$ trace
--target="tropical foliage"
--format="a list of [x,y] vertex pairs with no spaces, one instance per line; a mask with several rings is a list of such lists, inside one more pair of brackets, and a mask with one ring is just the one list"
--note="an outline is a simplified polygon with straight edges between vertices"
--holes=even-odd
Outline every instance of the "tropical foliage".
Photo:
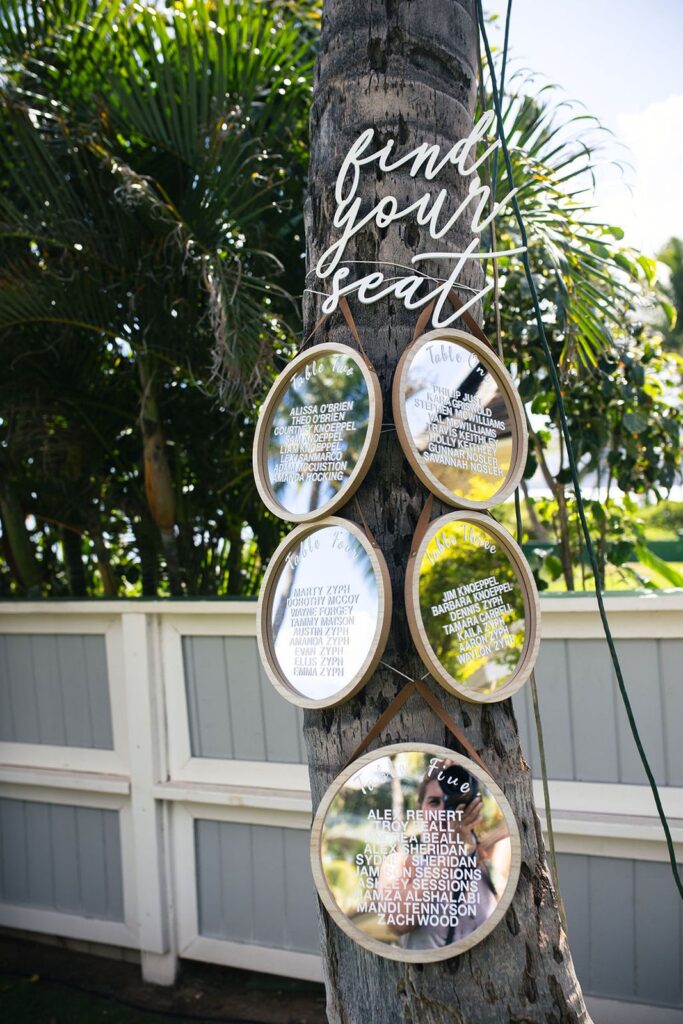
[[[307,119],[319,5],[313,0],[188,0],[172,4],[110,0],[0,0],[0,353],[5,371],[0,381],[0,510],[4,563],[0,561],[0,592],[57,595],[253,594],[284,526],[265,511],[252,485],[251,458],[255,411],[273,376],[294,349],[300,324],[294,298],[301,291]],[[666,494],[680,468],[679,362],[662,351],[652,309],[655,263],[624,247],[619,228],[596,223],[589,205],[602,134],[594,120],[556,100],[556,92],[519,73],[507,82],[505,116],[524,218],[533,238],[530,253],[552,351],[560,368],[577,459],[586,480],[602,490],[590,506],[602,564],[625,564],[644,537],[616,487],[627,494]],[[532,443],[527,475],[539,472],[551,496],[537,501],[524,490],[527,539],[556,542],[550,552],[534,557],[541,584],[560,575],[571,588],[585,576],[576,526],[565,451],[557,443],[557,415],[521,264],[514,255],[486,268],[497,280],[500,301],[486,308],[488,335],[499,339],[528,407]],[[679,255],[672,242],[670,293],[659,303],[671,348]],[[519,244],[510,210],[498,216],[491,249]],[[504,173],[490,161],[498,200],[509,191]]]
[[667,347],[679,354],[683,354],[683,240],[676,238],[671,238],[658,254],[658,259],[668,270],[668,280],[663,283],[662,289],[666,298],[670,304],[672,314],[664,327],[665,342]]
[[[281,531],[256,500],[249,467],[254,404],[274,375],[276,358],[291,349],[298,314],[290,295],[299,285],[303,229],[301,215],[306,148],[304,143],[312,61],[310,21],[313,5],[238,0],[230,4],[186,3],[165,7],[119,0],[0,0],[0,171],[3,197],[0,201],[0,350],[6,370],[1,388],[3,542],[13,574],[27,592],[118,593],[141,584],[144,594],[158,592],[160,559],[167,570],[163,586],[178,594],[252,591],[260,573],[252,536],[261,552],[271,551]],[[29,538],[23,525],[27,512],[35,525]]]
[[[591,507],[603,581],[606,562],[622,567],[644,547],[643,535],[633,536],[631,515],[618,494],[661,497],[673,486],[680,472],[681,361],[663,351],[661,334],[649,325],[658,315],[673,323],[672,305],[656,286],[656,261],[622,245],[622,230],[595,220],[591,203],[605,133],[595,119],[560,99],[554,86],[538,87],[533,77],[519,72],[508,81],[503,118],[522,215],[530,238],[529,254],[540,301],[546,335],[560,373],[575,459],[594,496]],[[534,502],[525,483],[527,537],[555,541],[540,576],[541,563],[536,559],[540,586],[562,575],[568,590],[577,584],[575,568],[584,564],[566,450],[559,440],[558,412],[547,366],[542,353],[534,311],[519,255],[501,259],[488,272],[496,275],[498,301],[492,301],[486,311],[488,336],[499,338],[506,360],[511,361],[528,414],[530,453],[525,477],[539,476],[552,497]],[[517,224],[509,206],[496,220],[490,248],[504,250],[521,244]],[[489,173],[496,181],[496,197],[500,202],[510,189],[505,173],[491,161]]]

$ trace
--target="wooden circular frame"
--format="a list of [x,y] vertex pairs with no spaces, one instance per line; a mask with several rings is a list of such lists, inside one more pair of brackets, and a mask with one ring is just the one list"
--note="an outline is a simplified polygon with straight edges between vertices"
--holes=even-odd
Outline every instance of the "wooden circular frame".
[[[356,351],[347,345],[329,342],[321,344],[306,350],[293,359],[279,376],[271,388],[260,410],[255,433],[253,452],[253,469],[256,485],[262,501],[272,513],[281,519],[298,523],[313,522],[333,513],[343,506],[357,490],[368,471],[377,448],[382,423],[383,407],[380,387],[375,369]],[[271,422],[280,399],[302,367],[314,359],[336,354],[343,355],[352,359],[361,372],[368,391],[368,425],[365,440],[356,464],[347,481],[331,499],[316,509],[301,513],[290,512],[276,498],[269,480],[267,461],[267,449]]]
[[[502,362],[486,344],[467,332],[455,329],[445,328],[435,330],[422,335],[405,350],[399,361],[394,378],[392,390],[392,403],[394,420],[401,445],[410,464],[422,483],[435,495],[453,507],[470,510],[484,510],[504,502],[520,483],[527,460],[528,436],[524,408],[512,378]],[[505,398],[511,420],[513,448],[510,466],[501,486],[489,499],[479,501],[458,497],[438,479],[425,463],[424,456],[419,453],[409,429],[405,397],[405,384],[413,359],[423,347],[440,340],[457,343],[475,354],[498,384]]]
[[[429,524],[415,551],[410,557],[405,578],[405,598],[408,623],[413,640],[423,662],[432,675],[446,690],[471,703],[494,703],[507,699],[519,690],[529,677],[536,661],[540,645],[540,605],[535,581],[521,549],[506,530],[493,518],[483,513],[461,510],[440,517]],[[456,681],[445,669],[433,651],[423,623],[419,600],[419,586],[420,568],[428,545],[436,533],[448,523],[455,521],[468,522],[485,531],[497,540],[517,575],[522,593],[526,628],[525,642],[517,665],[508,682],[490,694],[477,695],[475,691]]]
[[[446,748],[436,745],[416,742],[392,744],[367,753],[347,766],[335,779],[325,793],[319,805],[312,826],[310,851],[312,871],[319,896],[331,918],[355,942],[374,953],[392,960],[410,963],[431,963],[447,959],[465,952],[485,939],[495,928],[509,908],[518,884],[521,860],[521,847],[518,827],[512,810],[504,794],[494,780],[473,761]],[[321,854],[322,835],[326,816],[332,802],[351,776],[374,760],[402,752],[423,752],[446,759],[464,767],[486,785],[503,812],[511,841],[511,865],[506,887],[495,909],[482,925],[463,939],[437,949],[412,950],[391,946],[369,936],[353,925],[346,915],[341,912],[328,885],[323,869]]]
[[[377,666],[382,656],[388,638],[392,613],[392,596],[390,580],[385,560],[379,548],[373,545],[361,528],[352,521],[339,517],[330,517],[311,523],[306,523],[296,528],[283,540],[274,553],[266,571],[260,593],[257,611],[257,641],[261,660],[267,675],[276,690],[285,700],[302,708],[317,709],[335,706],[344,702],[360,690]],[[366,657],[358,672],[348,683],[334,694],[324,699],[309,698],[297,691],[281,672],[275,652],[270,622],[273,598],[281,569],[289,552],[302,540],[314,532],[327,527],[346,528],[361,544],[372,564],[377,586],[378,608],[377,625]]]

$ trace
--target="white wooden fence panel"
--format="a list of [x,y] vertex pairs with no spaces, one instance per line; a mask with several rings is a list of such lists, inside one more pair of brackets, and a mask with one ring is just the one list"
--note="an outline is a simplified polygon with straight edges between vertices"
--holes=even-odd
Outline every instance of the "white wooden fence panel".
[[[17,822],[4,829],[0,884],[0,921],[7,926],[140,949],[144,975],[158,981],[171,981],[177,956],[320,979],[314,897],[307,853],[311,809],[299,711],[277,698],[257,661],[254,602],[138,602],[0,604],[0,808]],[[661,829],[621,709],[593,598],[542,598],[543,643],[537,673],[548,754],[561,876],[578,970],[587,991],[606,998],[632,999],[670,1008],[681,1003],[681,917],[668,870]],[[683,746],[679,740],[683,708],[683,594],[607,599],[607,605],[637,716],[678,842],[683,838]],[[538,749],[527,687],[514,700],[523,742],[533,773],[538,776]]]

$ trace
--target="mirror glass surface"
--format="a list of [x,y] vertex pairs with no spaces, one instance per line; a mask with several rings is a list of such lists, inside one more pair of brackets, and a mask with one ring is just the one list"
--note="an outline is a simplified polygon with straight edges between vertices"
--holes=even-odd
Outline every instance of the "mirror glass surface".
[[456,498],[482,502],[490,500],[504,485],[513,457],[513,423],[505,393],[497,380],[473,351],[458,342],[438,339],[422,346],[412,359],[404,376],[406,426],[422,464]]
[[281,396],[268,426],[266,459],[269,489],[284,510],[296,514],[303,514],[321,508],[334,498],[350,478],[356,467],[368,432],[370,404],[368,388],[361,368],[352,356],[340,352],[313,357],[301,367]]
[[411,751],[381,755],[351,775],[333,798],[322,824],[320,851],[322,871],[336,906],[354,928],[381,942],[409,950],[435,950],[471,936],[494,913],[511,875],[511,841],[504,812],[493,795],[477,776],[474,763],[462,757],[460,764],[444,758],[440,747],[431,752]]
[[523,593],[518,575],[499,539],[478,525],[462,519],[448,521],[435,533],[426,548],[419,567],[419,610],[428,641],[433,653],[448,674],[460,685],[483,695],[490,694],[506,684],[515,671],[523,651],[526,633]]
[[293,548],[279,570],[270,607],[272,647],[281,674],[293,690],[311,699],[325,699],[344,689],[357,676],[370,652],[376,633],[380,611],[378,584],[373,564],[363,545],[352,532],[340,526],[326,526],[312,531]]

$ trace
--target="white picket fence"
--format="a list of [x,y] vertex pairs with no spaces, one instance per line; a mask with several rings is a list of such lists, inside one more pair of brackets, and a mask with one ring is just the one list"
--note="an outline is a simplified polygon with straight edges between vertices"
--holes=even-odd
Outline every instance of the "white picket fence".
[[[306,850],[311,808],[298,714],[271,693],[255,662],[255,603],[202,601],[7,603],[0,605],[0,805],[15,825],[4,834],[0,886],[0,924],[6,927],[138,950],[145,979],[171,983],[180,957],[313,979],[321,978]],[[542,707],[552,733],[574,750],[575,776],[550,779],[557,845],[573,865],[634,864],[636,886],[645,885],[653,866],[665,871],[666,849],[649,788],[629,775],[624,731],[586,705],[585,738],[578,738],[578,709],[565,727],[557,700],[571,700],[571,689],[587,685],[585,671],[571,683],[571,661],[599,648],[602,632],[593,598],[542,598],[543,649],[569,658],[568,680],[558,698],[554,680],[539,673]],[[645,666],[633,678],[634,702],[664,784],[661,793],[677,841],[683,840],[683,756],[675,742],[683,710],[683,593],[607,598],[612,633],[629,649],[628,663]],[[61,826],[55,807],[112,811],[115,815],[77,815],[77,855],[85,864],[106,858],[109,911],[99,913],[96,872],[88,892],[80,881],[65,879],[53,843]],[[277,838],[286,882],[279,925],[273,916],[259,929],[259,895],[267,881],[254,835]],[[581,745],[608,735],[614,727],[616,762],[626,774],[595,770],[589,780],[581,779]],[[240,880],[232,877],[230,842],[253,843],[251,905],[238,908]],[[53,741],[58,727],[97,740]],[[104,645],[103,669],[96,668],[99,647],[76,638],[94,638]],[[93,694],[108,694],[110,723],[96,721],[107,713],[106,702]],[[676,1006],[673,981],[664,1003]],[[522,727],[529,711],[518,705]],[[635,991],[634,998],[647,1002],[647,992]]]

